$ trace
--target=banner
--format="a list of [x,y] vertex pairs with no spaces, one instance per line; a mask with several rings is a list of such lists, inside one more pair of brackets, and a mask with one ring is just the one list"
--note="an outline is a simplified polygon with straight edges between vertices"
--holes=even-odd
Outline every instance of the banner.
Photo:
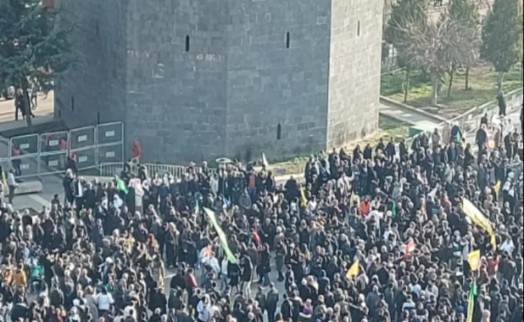
[[233,254],[228,245],[226,236],[216,219],[215,213],[211,210],[207,208],[203,208],[207,216],[209,221],[212,225],[217,233],[222,247],[225,253],[227,258],[231,263],[235,264],[239,263],[237,259]]
[[465,198],[463,198],[462,206],[462,210],[467,217],[471,219],[472,222],[486,231],[490,236],[490,241],[494,248],[497,248],[495,234],[493,230],[492,226],[490,222],[475,205]]
[[359,272],[359,260],[356,260],[351,266],[348,270],[346,274],[346,276],[348,279],[354,276],[358,276]]
[[468,261],[471,271],[477,271],[480,265],[480,250],[474,250],[468,254]]

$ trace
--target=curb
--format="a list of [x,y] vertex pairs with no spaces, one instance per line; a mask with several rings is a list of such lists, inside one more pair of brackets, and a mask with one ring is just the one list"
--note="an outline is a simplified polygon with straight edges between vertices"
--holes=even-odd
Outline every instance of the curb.
[[430,113],[419,109],[390,99],[382,96],[380,96],[380,101],[388,105],[388,104],[394,106],[406,109],[418,114],[423,115],[439,123],[445,122],[448,121],[444,118],[439,116],[434,115]]
[[396,116],[380,112],[379,113],[379,114],[391,119],[395,120],[396,121],[409,124],[411,126],[413,126],[415,123],[408,121],[404,119],[402,119]]

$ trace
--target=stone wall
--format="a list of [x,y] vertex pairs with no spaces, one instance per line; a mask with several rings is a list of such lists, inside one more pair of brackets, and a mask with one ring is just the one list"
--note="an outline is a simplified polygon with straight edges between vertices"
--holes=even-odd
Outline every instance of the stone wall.
[[171,163],[210,160],[223,156],[254,160],[263,152],[270,158],[307,154],[342,144],[374,130],[378,122],[382,2],[334,0],[329,1],[309,0],[212,0],[202,1],[180,0],[136,0],[116,1],[98,0],[84,1],[72,0],[63,3],[64,25],[75,24],[74,39],[80,62],[58,82],[56,114],[70,126],[80,126],[116,120],[125,121],[126,151],[134,138],[141,141],[145,161]]
[[63,28],[73,28],[71,37],[75,58],[75,63],[69,71],[56,79],[57,87],[55,93],[55,117],[64,119],[69,127],[83,126],[106,122],[122,120],[125,109],[125,55],[125,22],[120,1],[93,0],[89,1],[74,1],[65,0],[57,2],[60,13],[59,25]]
[[378,123],[380,83],[380,70],[382,27],[382,11],[383,1],[355,0],[332,0],[331,43],[330,53],[329,88],[328,148],[339,147],[350,141],[366,135],[377,129]]
[[[143,155],[150,161],[178,163],[190,160],[199,161],[223,157],[225,140],[226,96],[226,77],[225,36],[226,8],[220,0],[197,1],[185,0],[173,1],[151,0],[129,0],[127,11],[127,89],[128,93],[127,100],[126,135],[128,142],[138,137],[142,143]],[[190,45],[186,49],[186,40]]]
[[227,27],[228,43],[228,69],[227,96],[228,100],[227,123],[227,154],[242,159],[259,158],[263,151],[269,158],[305,154],[316,152],[325,147],[327,119],[327,86],[329,55],[329,1],[307,0],[289,0],[247,1],[229,0],[229,22]]

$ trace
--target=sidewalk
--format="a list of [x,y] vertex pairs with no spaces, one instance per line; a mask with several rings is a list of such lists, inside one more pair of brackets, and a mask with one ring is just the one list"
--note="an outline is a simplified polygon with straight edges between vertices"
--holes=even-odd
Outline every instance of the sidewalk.
[[[474,112],[463,119],[465,120],[461,123],[461,116],[451,118],[447,120],[443,118],[410,106],[394,102],[390,102],[381,96],[379,113],[381,114],[408,124],[420,130],[431,132],[436,128],[440,128],[445,121],[454,121],[462,124],[463,132],[468,133],[475,132],[478,128],[481,119],[485,112],[488,114],[488,118],[491,119],[493,114],[498,110],[496,102],[490,102],[475,108],[469,109]],[[522,94],[507,97],[507,113],[510,114],[519,109],[522,103]]]
[[381,100],[379,113],[394,119],[401,121],[419,129],[425,131],[432,131],[443,123],[443,121],[428,117],[428,116],[416,111],[415,109],[411,109],[405,108],[399,105],[388,104],[382,101]]

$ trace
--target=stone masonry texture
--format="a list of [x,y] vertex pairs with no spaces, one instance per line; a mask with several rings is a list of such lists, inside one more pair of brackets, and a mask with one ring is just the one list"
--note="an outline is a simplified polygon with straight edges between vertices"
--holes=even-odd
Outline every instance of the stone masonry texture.
[[125,125],[125,146],[129,157],[131,141],[138,139],[141,143],[145,161],[181,164],[191,161],[199,162],[225,156],[242,160],[255,160],[264,152],[271,159],[312,153],[336,147],[377,129],[380,76],[382,1],[350,0],[209,0],[205,1],[185,0],[92,0],[88,1],[72,0],[59,3],[62,14],[61,26],[74,26],[73,34],[75,49],[79,58],[73,69],[57,81],[55,114],[71,127],[92,125],[98,122],[123,121]]

